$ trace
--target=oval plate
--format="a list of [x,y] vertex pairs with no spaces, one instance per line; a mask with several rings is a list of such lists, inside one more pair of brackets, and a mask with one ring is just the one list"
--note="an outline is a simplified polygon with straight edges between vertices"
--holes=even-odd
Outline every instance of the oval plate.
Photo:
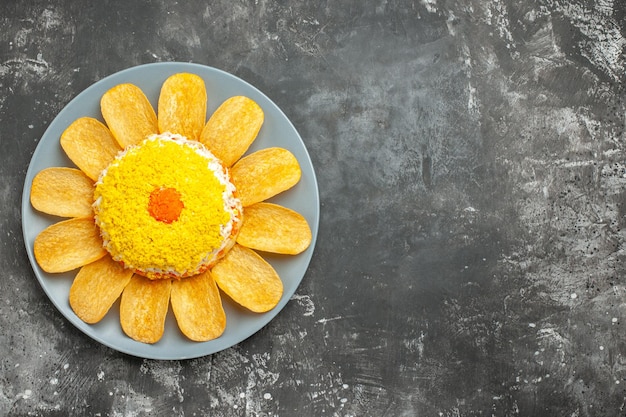
[[[295,128],[285,115],[268,97],[248,83],[226,72],[202,65],[186,63],[155,63],[132,67],[109,76],[97,82],[75,97],[55,118],[44,133],[33,155],[26,175],[22,199],[22,224],[25,243],[29,259],[36,276],[45,292],[56,307],[72,324],[96,341],[121,352],[146,359],[178,360],[205,356],[233,346],[254,334],[274,318],[288,302],[302,280],[310,262],[316,241],[319,221],[319,194],[314,169],[304,143]],[[119,299],[100,323],[89,326],[77,317],[69,306],[68,297],[70,287],[77,271],[60,274],[48,274],[39,267],[33,256],[33,241],[44,228],[62,219],[37,212],[30,204],[30,190],[33,177],[44,168],[56,166],[74,166],[64,153],[59,142],[62,132],[78,117],[89,116],[102,121],[99,104],[101,96],[109,89],[120,83],[132,83],[141,88],[155,108],[162,83],[171,75],[180,72],[196,73],[205,80],[208,96],[207,119],[224,100],[235,95],[244,95],[256,101],[265,112],[265,120],[257,138],[247,153],[273,146],[286,148],[294,154],[301,165],[302,175],[300,182],[293,188],[269,200],[295,210],[303,215],[309,223],[313,236],[312,243],[306,251],[296,256],[262,255],[274,267],[283,281],[284,293],[278,305],[272,311],[262,314],[251,313],[237,306],[225,296],[222,297],[227,319],[227,325],[222,337],[206,342],[192,342],[179,331],[170,308],[166,321],[164,337],[153,345],[136,342],[123,334],[119,321]]]

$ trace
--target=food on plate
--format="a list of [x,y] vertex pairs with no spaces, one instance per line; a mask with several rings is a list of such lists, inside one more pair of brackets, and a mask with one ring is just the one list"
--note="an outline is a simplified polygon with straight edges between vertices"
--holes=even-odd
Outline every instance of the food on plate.
[[257,135],[264,121],[264,113],[260,106],[248,97],[242,96],[235,96],[225,100],[212,115],[202,130],[199,140],[209,148],[222,162],[227,167],[231,167],[248,149]]
[[53,273],[66,272],[98,260],[108,253],[103,247],[98,228],[95,224],[92,216],[88,217],[77,217],[65,220],[51,225],[38,234],[34,241],[34,255],[40,267],[46,272]]
[[165,81],[162,87],[158,102],[158,126],[160,132],[175,132],[191,140],[197,141],[205,124],[207,100],[207,94],[204,82],[198,75],[186,73],[179,73],[171,76]]
[[312,237],[310,229],[306,220],[302,215],[288,208],[275,204],[263,202],[251,205],[246,208],[246,215],[237,239],[238,243],[248,248],[268,252],[293,255],[303,252],[310,244]]
[[182,333],[192,340],[197,341],[210,340],[220,336],[224,331],[226,324],[226,315],[220,300],[219,290],[215,281],[210,273],[206,272],[185,279],[172,281],[171,296],[171,305],[179,327]]
[[40,171],[33,179],[30,196],[31,205],[38,210],[61,217],[85,217],[93,214],[92,208],[93,198],[93,183],[88,176],[78,169],[61,167],[52,167]]
[[[263,111],[252,99],[240,96],[230,98],[207,120],[207,92],[202,78],[193,74],[181,73],[170,76],[162,85],[156,113],[142,89],[132,84],[120,84],[107,91],[100,100],[104,122],[84,116],[70,124],[60,138],[60,145],[77,168],[48,168],[36,175],[31,187],[31,201],[34,208],[44,213],[67,218],[46,228],[36,237],[34,244],[35,259],[42,270],[51,273],[77,271],[68,295],[70,306],[78,317],[87,323],[98,323],[119,300],[120,326],[130,338],[143,343],[156,343],[163,337],[169,305],[182,334],[192,341],[207,341],[220,337],[228,326],[221,293],[253,314],[269,311],[277,305],[283,295],[283,284],[277,272],[264,258],[266,253],[297,255],[311,245],[311,229],[302,215],[288,208],[263,202],[299,183],[301,172],[297,158],[286,148],[266,148],[245,154],[259,133],[263,122]],[[246,211],[251,217],[246,224]]]
[[75,278],[70,289],[69,302],[71,307],[81,319],[87,323],[97,323],[103,318],[113,304],[119,297],[133,275],[133,271],[116,262],[110,256],[106,256],[81,268]]
[[108,166],[119,152],[121,148],[107,127],[96,119],[89,117],[81,117],[73,122],[62,134],[60,140],[61,147],[73,163],[91,179],[95,182],[99,177],[100,173]]
[[124,83],[116,86],[105,92],[101,99],[101,112],[106,124],[114,137],[122,149],[140,142],[150,135],[159,133],[157,117],[154,109],[141,89],[134,84]]
[[168,309],[171,287],[171,280],[151,280],[135,273],[122,293],[120,304],[120,320],[122,328],[127,335],[137,341],[145,343],[155,343],[160,340],[164,332],[165,321]]
[[188,277],[205,271],[216,263],[235,242],[242,218],[242,207],[227,172],[218,159],[198,142],[190,141],[179,135],[162,134],[150,136],[138,145],[130,146],[115,159],[103,172],[95,186],[94,199],[95,220],[100,229],[105,248],[115,260],[138,273],[151,279]]
[[237,189],[242,203],[244,207],[260,202],[291,188],[300,181],[301,173],[300,165],[294,155],[286,149],[274,147],[263,149],[242,158],[230,169],[232,181]]
[[236,302],[254,312],[265,312],[271,310],[279,301],[283,292],[283,286],[279,276],[269,263],[253,250],[237,244],[226,254],[224,259],[213,268],[212,274],[218,286]]

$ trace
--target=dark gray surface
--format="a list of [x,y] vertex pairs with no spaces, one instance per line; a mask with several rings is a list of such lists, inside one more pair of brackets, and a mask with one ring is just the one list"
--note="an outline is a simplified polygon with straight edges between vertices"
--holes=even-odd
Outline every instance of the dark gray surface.
[[[494,0],[348,1],[344,2],[192,1],[96,1],[4,1],[0,6],[0,285],[0,415],[215,416],[613,416],[624,415],[626,402],[625,269],[626,208],[625,79],[625,3],[617,0]],[[20,199],[28,161],[47,125],[69,100],[95,81],[129,66],[157,61],[182,61],[210,65],[232,73],[257,86],[284,110],[302,136],[316,168],[322,204],[318,243],[308,272],[291,302],[268,326],[238,346],[199,360],[165,362],[136,359],[99,345],[74,328],[55,310],[37,283],[26,256],[21,232]]]

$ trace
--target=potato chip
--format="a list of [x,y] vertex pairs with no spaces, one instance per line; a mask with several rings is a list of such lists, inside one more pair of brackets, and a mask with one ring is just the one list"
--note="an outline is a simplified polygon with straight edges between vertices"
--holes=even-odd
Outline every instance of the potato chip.
[[38,264],[45,271],[51,273],[66,272],[98,260],[107,254],[102,244],[98,229],[92,217],[70,219],[56,223],[43,230],[34,240],[34,254]]
[[93,201],[94,182],[81,171],[73,168],[57,167],[43,169],[34,177],[31,185],[30,196],[30,200],[32,205],[35,209],[48,214],[63,217],[85,217],[93,215],[92,205]]
[[123,330],[128,336],[137,341],[151,344],[160,340],[164,332],[165,321],[168,309],[171,287],[171,280],[167,279],[151,280],[135,273],[123,291],[120,304],[120,322]]
[[222,304],[218,288],[209,271],[195,276],[172,282],[171,297],[172,309],[181,332],[190,339],[194,341],[207,341],[217,338],[224,332],[226,325],[226,316]]
[[274,147],[260,150],[244,157],[235,164],[230,171],[232,183],[236,186],[239,197],[244,207],[263,201],[280,193],[294,186],[299,180],[301,176],[301,170],[298,162],[294,155],[286,149]]
[[281,299],[283,291],[283,284],[273,267],[254,251],[236,244],[218,264],[214,266],[211,272],[219,288],[230,297],[233,301],[254,312],[266,312],[275,307]]
[[83,117],[74,121],[62,134],[60,139],[60,143],[63,149],[73,163],[95,182],[97,181],[101,172],[110,164],[121,149],[119,145],[107,127],[103,123],[93,118],[87,117]]
[[101,112],[111,132],[118,143],[122,148],[139,143],[150,135],[158,133],[158,124],[155,112],[147,98],[140,88],[132,84],[125,83],[117,85],[106,92],[101,99]]
[[189,139],[198,141],[206,120],[207,93],[203,79],[197,75],[188,73],[177,73],[166,79],[162,86],[158,102],[158,125],[160,133],[167,132],[184,136]]
[[112,305],[119,297],[133,275],[133,271],[125,268],[118,262],[114,261],[110,256],[105,256],[99,260],[82,267],[76,276],[70,289],[69,298],[70,306],[78,317],[86,323],[98,323],[106,314]]
[[244,246],[249,248],[268,252],[293,255],[301,253],[310,245],[312,237],[310,228],[305,218],[298,213],[288,208],[274,204],[261,202],[244,208],[243,223],[236,241]]
[[213,154],[219,158],[226,167],[230,167],[244,154],[255,139],[264,121],[264,113],[260,106],[249,98],[242,96],[235,96],[226,100],[212,115],[202,131],[200,140]]

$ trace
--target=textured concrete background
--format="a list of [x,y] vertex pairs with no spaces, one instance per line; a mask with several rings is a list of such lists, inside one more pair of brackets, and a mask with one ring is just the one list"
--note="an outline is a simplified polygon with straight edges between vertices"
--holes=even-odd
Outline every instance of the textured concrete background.
[[[10,0],[0,3],[0,416],[77,416],[617,416],[626,414],[626,251],[626,154],[625,131],[626,3],[619,0],[514,0],[280,1],[62,1]],[[245,342],[216,354],[195,360],[162,362],[130,357],[95,343],[68,323],[45,296],[28,263],[21,232],[20,198],[28,162],[47,125],[74,96],[99,79],[132,65],[162,61],[185,61],[209,65],[231,72],[258,87],[283,109],[303,137],[317,171],[322,207],[318,243],[310,268],[291,302],[269,325]]]

